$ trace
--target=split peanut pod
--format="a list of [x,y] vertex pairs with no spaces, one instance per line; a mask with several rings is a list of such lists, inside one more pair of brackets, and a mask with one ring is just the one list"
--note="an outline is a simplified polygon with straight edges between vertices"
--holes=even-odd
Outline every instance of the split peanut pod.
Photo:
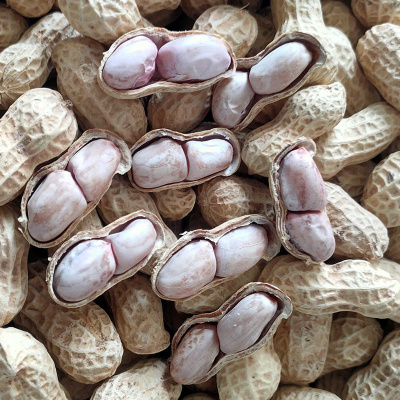
[[219,36],[199,31],[181,32],[171,32],[163,28],[143,28],[126,33],[113,43],[104,56],[98,72],[99,85],[105,93],[117,98],[133,99],[146,96],[158,92],[190,92],[204,89],[231,75],[236,69],[236,58],[229,44]]
[[21,203],[21,216],[19,220],[25,238],[36,247],[48,248],[59,244],[69,236],[79,222],[94,209],[111,184],[112,177],[116,174],[123,174],[129,170],[131,163],[131,159],[127,145],[112,132],[100,129],[93,129],[85,132],[69,149],[65,154],[53,163],[43,167],[31,177],[26,187]]
[[299,32],[293,32],[282,36],[272,42],[262,51],[253,57],[238,59],[237,71],[227,78],[218,83],[214,91],[212,105],[213,118],[221,126],[232,128],[235,132],[240,131],[251,123],[256,116],[266,105],[277,101],[293,94],[305,84],[314,70],[325,64],[326,54],[320,43],[313,36]]
[[223,127],[209,130],[188,134],[184,134],[166,129],[158,129],[147,133],[131,148],[132,158],[132,168],[129,174],[130,181],[136,189],[147,192],[189,187],[200,184],[217,176],[230,176],[238,169],[240,162],[240,145],[233,133]]
[[204,230],[200,229],[187,233],[166,250],[153,270],[152,279],[152,285],[153,289],[159,297],[169,300],[186,300],[200,293],[225,281],[230,280],[254,266],[261,259],[270,260],[280,251],[280,243],[273,222],[267,217],[260,215],[247,215],[229,221],[211,230]]
[[274,286],[257,282],[253,282],[244,286],[215,311],[210,313],[197,315],[185,321],[175,334],[171,346],[171,375],[176,381],[184,384],[199,383],[204,382],[214,375],[228,362],[240,359],[256,351],[266,344],[272,337],[282,319],[288,317],[292,311],[291,301],[284,292]]
[[103,228],[98,230],[80,232],[64,243],[55,253],[51,259],[47,269],[46,278],[50,295],[55,302],[67,308],[79,307],[88,303],[122,280],[132,276],[138,271],[143,268],[157,249],[161,248],[164,242],[164,232],[161,222],[154,214],[144,211],[138,211],[122,217]]
[[315,163],[312,158],[315,153],[315,144],[312,140],[301,137],[291,144],[285,147],[273,160],[270,171],[270,190],[275,203],[277,232],[283,245],[289,253],[309,264],[323,262],[331,257],[335,249],[335,241],[331,225],[325,209],[327,201],[327,196],[322,178]]

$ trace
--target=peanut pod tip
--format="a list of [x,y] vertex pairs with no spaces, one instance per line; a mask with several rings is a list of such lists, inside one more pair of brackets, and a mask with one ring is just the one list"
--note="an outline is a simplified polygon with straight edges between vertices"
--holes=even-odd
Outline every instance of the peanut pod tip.
[[209,130],[187,134],[184,134],[166,129],[157,129],[149,132],[136,142],[131,149],[132,159],[132,167],[128,174],[131,184],[137,189],[144,192],[152,192],[189,187],[200,184],[217,176],[231,176],[240,166],[240,145],[234,134],[226,128],[215,128]]
[[92,129],[86,131],[77,141],[73,143],[66,153],[52,163],[41,168],[31,177],[26,186],[21,203],[21,216],[18,220],[21,224],[23,233],[28,242],[37,247],[46,248],[52,247],[61,243],[69,236],[81,220],[93,210],[111,184],[112,178],[115,174],[123,174],[129,170],[131,165],[131,159],[129,149],[125,142],[112,132],[100,129]]
[[210,288],[232,279],[246,271],[262,259],[270,260],[280,251],[280,242],[276,233],[274,223],[267,217],[255,214],[243,216],[229,221],[211,230],[197,230],[187,233],[167,249],[154,268],[151,280],[153,289],[159,297],[169,300],[186,300]]
[[244,286],[234,294],[219,308],[215,312],[201,314],[191,317],[183,323],[174,336],[171,345],[172,354],[170,361],[171,375],[177,381],[184,384],[202,383],[214,375],[227,363],[247,356],[265,345],[273,336],[281,320],[289,317],[292,311],[292,305],[288,296],[277,287],[259,282],[253,282]]
[[111,96],[123,99],[132,99],[146,96],[158,92],[187,92],[198,91],[211,86],[236,70],[237,63],[233,50],[227,42],[217,35],[200,31],[173,32],[163,28],[140,28],[126,33],[114,42],[104,56],[98,71],[97,80],[102,90]]
[[64,243],[60,247],[50,259],[46,274],[46,279],[50,295],[55,302],[67,308],[76,308],[88,303],[119,282],[133,275],[145,266],[156,250],[160,249],[164,243],[164,229],[160,220],[152,213],[141,210],[122,217],[101,229],[80,232]]

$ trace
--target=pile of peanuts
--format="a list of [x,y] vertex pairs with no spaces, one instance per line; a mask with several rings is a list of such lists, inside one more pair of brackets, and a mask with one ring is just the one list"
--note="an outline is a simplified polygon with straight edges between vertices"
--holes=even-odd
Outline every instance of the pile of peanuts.
[[339,400],[400,400],[400,3],[388,0],[9,0],[0,7],[0,399],[11,400]]

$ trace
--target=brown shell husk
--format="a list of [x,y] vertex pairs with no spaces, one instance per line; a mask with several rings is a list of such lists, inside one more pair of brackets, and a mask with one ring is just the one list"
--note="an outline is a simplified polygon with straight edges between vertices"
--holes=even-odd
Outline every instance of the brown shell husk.
[[[100,86],[103,91],[113,97],[123,99],[133,99],[150,95],[155,93],[168,92],[173,92],[177,93],[198,91],[211,86],[223,79],[228,77],[236,70],[237,64],[236,58],[232,49],[228,42],[218,35],[196,30],[177,32],[168,31],[166,28],[153,27],[138,29],[128,32],[115,41],[104,55],[98,71],[97,79]],[[134,89],[118,90],[107,85],[103,78],[103,71],[105,64],[108,59],[121,44],[137,36],[144,36],[152,40],[156,45],[158,49],[165,44],[181,37],[192,35],[193,34],[201,34],[215,37],[222,41],[226,47],[231,59],[231,63],[227,71],[213,78],[199,82],[189,83],[183,83],[169,82],[162,79],[157,72],[150,81],[149,83],[142,87]]]
[[[167,297],[160,293],[156,286],[157,277],[160,271],[167,261],[177,252],[191,241],[197,239],[204,239],[208,240],[214,244],[225,234],[236,228],[249,225],[255,223],[263,226],[267,233],[268,239],[268,246],[266,252],[262,258],[267,261],[271,260],[279,253],[281,244],[278,235],[276,231],[274,222],[266,216],[256,214],[252,214],[232,219],[210,230],[200,229],[185,233],[182,237],[166,250],[155,266],[151,277],[152,287],[156,294],[163,299],[175,301],[176,299]],[[238,274],[233,276],[224,278],[216,277],[209,283],[203,287],[196,293],[190,296],[184,298],[180,298],[179,301],[187,300],[192,298],[210,288],[237,277],[241,274]]]
[[21,202],[21,216],[18,220],[22,226],[22,230],[19,228],[28,242],[33,245],[40,248],[49,248],[57,245],[63,242],[72,232],[82,219],[90,213],[97,205],[101,198],[111,185],[111,180],[100,196],[88,203],[85,211],[81,216],[71,223],[63,233],[53,240],[46,242],[40,242],[34,239],[30,234],[28,230],[28,223],[27,206],[29,199],[42,180],[53,171],[60,170],[64,170],[72,157],[82,148],[91,141],[98,139],[106,139],[111,141],[119,150],[121,154],[121,159],[115,174],[124,174],[131,168],[131,157],[127,144],[114,133],[110,131],[101,129],[91,129],[84,132],[82,136],[70,146],[67,152],[62,155],[59,159],[50,164],[43,167],[33,174],[26,186]]
[[128,174],[129,179],[133,187],[142,192],[157,192],[169,189],[177,189],[190,187],[201,184],[217,176],[229,176],[235,173],[239,167],[241,162],[240,151],[240,145],[235,135],[229,130],[225,128],[216,128],[199,132],[189,133],[185,134],[167,129],[161,129],[150,131],[137,141],[131,149],[131,155],[145,147],[156,140],[162,138],[171,138],[181,143],[189,141],[200,141],[219,138],[227,141],[233,146],[233,158],[231,163],[228,168],[198,180],[173,183],[154,188],[147,189],[139,186],[134,182],[131,168]]
[[293,94],[306,84],[312,73],[315,69],[320,67],[326,63],[326,53],[319,41],[312,35],[301,32],[294,31],[281,36],[270,43],[263,50],[253,57],[245,58],[239,58],[237,61],[237,70],[249,72],[251,67],[255,65],[268,54],[280,46],[287,43],[295,41],[303,43],[311,52],[313,56],[311,62],[299,77],[290,84],[287,88],[282,91],[268,95],[257,95],[250,110],[244,119],[238,124],[231,129],[235,132],[239,132],[249,125],[267,104],[274,103]]
[[175,334],[171,343],[171,354],[173,355],[186,332],[195,325],[205,323],[217,323],[244,298],[249,295],[255,293],[265,293],[276,298],[278,303],[278,309],[274,316],[263,330],[258,340],[251,346],[246,349],[234,354],[226,355],[220,351],[213,365],[206,375],[200,380],[193,383],[200,383],[204,382],[217,373],[223,366],[232,361],[240,359],[247,356],[256,351],[266,344],[274,335],[282,319],[288,318],[292,312],[292,304],[290,299],[285,293],[275,286],[269,284],[257,282],[251,282],[240,289],[234,294],[220,307],[215,311],[194,316],[186,320],[181,326]]
[[[316,152],[316,147],[315,143],[311,138],[301,137],[283,148],[272,161],[269,176],[270,187],[271,195],[273,199],[276,216],[276,230],[282,244],[289,253],[305,262],[307,264],[321,264],[318,262],[314,261],[310,255],[300,250],[290,241],[290,237],[287,232],[285,227],[286,217],[288,211],[281,197],[281,191],[279,179],[280,169],[280,164],[286,155],[293,150],[299,147],[304,147],[310,154],[312,158]],[[322,212],[326,213],[326,208]]]
[[[164,230],[161,221],[153,214],[149,212],[141,210],[124,216],[101,229],[97,230],[82,231],[78,233],[61,245],[51,258],[49,258],[49,263],[46,270],[46,280],[50,296],[56,303],[68,308],[76,308],[87,304],[95,299],[110,288],[123,280],[132,276],[142,268],[143,268],[157,249],[161,248],[164,242]],[[157,233],[157,237],[156,242],[151,252],[141,261],[133,267],[121,274],[115,275],[106,283],[104,287],[96,291],[91,295],[85,299],[75,302],[70,302],[63,300],[55,294],[53,287],[53,279],[55,270],[58,264],[70,249],[79,243],[87,240],[104,238],[110,234],[120,230],[124,226],[128,225],[133,219],[144,218],[148,218],[155,228]]]

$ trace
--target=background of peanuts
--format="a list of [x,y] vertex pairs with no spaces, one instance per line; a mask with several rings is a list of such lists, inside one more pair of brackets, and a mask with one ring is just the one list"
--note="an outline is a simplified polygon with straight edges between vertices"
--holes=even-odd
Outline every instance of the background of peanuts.
[[[97,0],[8,0],[0,5],[0,105],[2,116],[0,123],[0,228],[0,349],[0,398],[9,399],[198,399],[400,399],[400,140],[400,26],[400,5],[391,0],[292,0],[270,1],[252,0]],[[264,131],[264,141],[278,148],[302,135],[314,138],[318,149],[314,158],[327,184],[328,203],[327,210],[336,238],[336,254],[325,264],[308,266],[284,251],[268,263],[262,261],[240,276],[185,302],[161,301],[152,290],[148,275],[161,253],[155,254],[141,272],[119,283],[91,303],[78,309],[65,309],[50,300],[44,280],[47,258],[55,252],[30,246],[18,230],[22,189],[33,172],[67,150],[77,129],[101,128],[117,133],[130,147],[146,132],[160,127],[184,133],[212,128],[211,101],[213,87],[190,93],[158,93],[139,100],[121,100],[104,95],[95,78],[104,52],[121,35],[134,29],[155,25],[178,31],[200,29],[220,35],[229,43],[238,58],[255,56],[282,33],[296,31],[313,35],[327,52],[327,61],[299,91],[263,107],[249,127],[234,133],[244,146],[256,131]],[[281,323],[272,341],[250,356],[227,364],[218,374],[203,384],[182,387],[171,380],[166,362],[170,354],[170,339],[185,319],[195,313],[215,310],[244,284],[260,280],[277,286],[290,296],[295,310],[289,319]],[[200,228],[209,229],[235,217],[254,213],[275,216],[266,176],[261,171],[249,176],[247,168],[257,172],[257,155],[264,152],[258,144],[243,157],[251,160],[230,177],[217,177],[193,188],[173,189],[152,194],[136,191],[125,177],[117,176],[97,206],[75,230],[98,229],[129,213],[143,209],[161,217],[168,228],[166,243],[170,246],[182,232]],[[51,131],[43,140],[44,156],[33,156],[29,144]],[[66,101],[62,113],[49,91],[34,92],[41,87],[59,91]],[[28,373],[11,380],[8,371],[23,365]],[[45,18],[40,28],[25,34],[27,28]],[[16,155],[12,162],[2,154]],[[61,10],[66,18],[51,13]],[[36,126],[29,124],[36,117]]]

